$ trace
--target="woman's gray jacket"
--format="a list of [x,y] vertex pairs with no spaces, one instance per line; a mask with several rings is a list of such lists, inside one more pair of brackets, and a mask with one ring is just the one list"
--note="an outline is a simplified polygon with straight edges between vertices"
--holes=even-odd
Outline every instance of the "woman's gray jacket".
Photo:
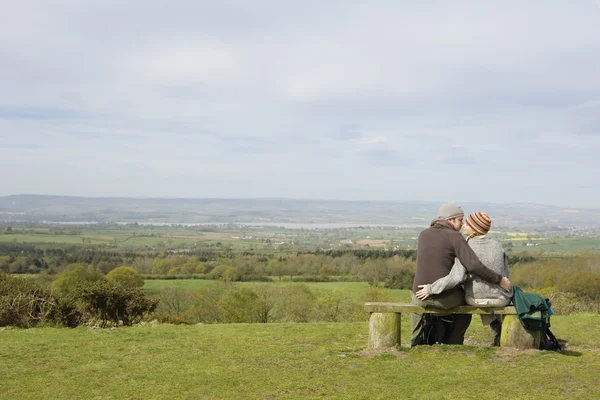
[[[465,299],[468,304],[476,306],[504,306],[510,303],[513,294],[512,291],[507,292],[500,288],[498,284],[486,282],[475,276],[467,276],[466,270],[457,258],[453,267],[448,275],[435,281],[426,287],[429,294],[439,294],[464,282],[465,294]],[[467,242],[485,266],[507,278],[509,271],[507,257],[500,243],[483,235],[470,238]]]

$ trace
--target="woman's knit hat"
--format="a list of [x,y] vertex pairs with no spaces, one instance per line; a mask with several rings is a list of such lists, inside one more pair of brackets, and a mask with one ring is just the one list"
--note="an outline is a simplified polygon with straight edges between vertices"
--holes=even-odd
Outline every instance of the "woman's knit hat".
[[475,233],[479,235],[485,235],[490,230],[491,226],[491,218],[485,213],[480,212],[476,212],[470,214],[466,219],[466,223],[473,231]]

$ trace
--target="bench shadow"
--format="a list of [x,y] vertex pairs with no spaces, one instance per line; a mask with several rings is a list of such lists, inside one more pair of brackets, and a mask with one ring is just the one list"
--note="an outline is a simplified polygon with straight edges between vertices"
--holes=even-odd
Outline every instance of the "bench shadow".
[[569,345],[567,341],[565,340],[558,339],[558,341],[562,348],[563,350],[558,354],[566,355],[564,356],[578,357],[582,356],[582,353],[578,351],[568,349]]
[[564,350],[559,353],[559,354],[567,356],[578,357],[582,356],[582,353],[577,351],[569,350]]

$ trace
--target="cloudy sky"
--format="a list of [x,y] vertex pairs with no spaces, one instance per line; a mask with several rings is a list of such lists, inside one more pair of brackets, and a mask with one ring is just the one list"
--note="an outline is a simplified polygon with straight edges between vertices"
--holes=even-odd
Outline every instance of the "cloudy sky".
[[232,1],[0,0],[0,194],[50,194],[83,196],[208,197],[242,198],[279,197],[308,199],[474,201],[502,203],[536,203],[577,207],[600,207],[600,4],[599,0],[487,1],[294,1],[274,0]]

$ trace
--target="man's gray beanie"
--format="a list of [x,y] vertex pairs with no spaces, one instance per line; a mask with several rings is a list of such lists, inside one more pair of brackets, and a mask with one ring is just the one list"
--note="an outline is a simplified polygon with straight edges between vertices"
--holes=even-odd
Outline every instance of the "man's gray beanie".
[[440,206],[438,213],[438,218],[443,219],[450,219],[464,214],[463,210],[458,204],[454,203],[445,203]]

